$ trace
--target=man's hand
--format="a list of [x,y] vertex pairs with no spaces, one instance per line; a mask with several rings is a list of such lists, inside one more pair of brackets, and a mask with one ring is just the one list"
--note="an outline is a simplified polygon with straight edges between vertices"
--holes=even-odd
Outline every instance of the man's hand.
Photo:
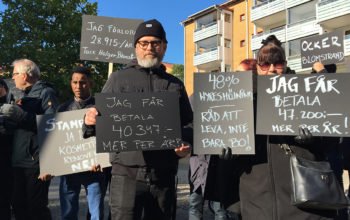
[[177,156],[182,157],[184,157],[188,155],[188,153],[189,155],[191,151],[191,147],[188,143],[187,145],[183,144],[179,147],[175,148],[175,154],[176,152]]
[[103,170],[100,165],[101,164],[94,164],[93,166],[92,164],[90,171],[95,172],[103,172]]
[[312,69],[317,73],[318,73],[325,69],[323,64],[320,62],[315,62],[313,65]]
[[42,174],[40,175],[39,175],[38,179],[39,179],[43,181],[49,181],[55,176],[53,176],[50,174]]
[[89,108],[85,115],[84,122],[87,125],[95,125],[96,123],[96,117],[98,114],[98,112],[96,108],[94,107],[90,107],[92,108]]

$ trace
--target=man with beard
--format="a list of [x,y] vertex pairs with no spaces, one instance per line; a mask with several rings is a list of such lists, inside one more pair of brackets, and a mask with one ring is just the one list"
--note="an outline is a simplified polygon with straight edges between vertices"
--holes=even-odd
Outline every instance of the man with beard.
[[[110,190],[110,205],[112,220],[126,220],[147,219],[168,220],[173,219],[174,210],[176,207],[176,195],[175,178],[177,173],[178,159],[190,154],[191,146],[186,144],[170,150],[141,151],[123,152],[111,153],[112,175]],[[104,86],[102,93],[125,93],[148,92],[177,92],[179,96],[180,115],[182,130],[183,141],[191,142],[192,134],[192,130],[189,125],[193,122],[193,114],[184,85],[179,79],[165,72],[165,67],[161,63],[167,48],[166,34],[160,22],[154,19],[141,23],[138,27],[134,36],[134,44],[137,60],[132,61],[126,68],[112,74]],[[90,108],[87,112],[85,116],[84,136],[87,137],[95,134],[96,117],[98,114],[97,108]],[[170,113],[168,117],[172,117]]]

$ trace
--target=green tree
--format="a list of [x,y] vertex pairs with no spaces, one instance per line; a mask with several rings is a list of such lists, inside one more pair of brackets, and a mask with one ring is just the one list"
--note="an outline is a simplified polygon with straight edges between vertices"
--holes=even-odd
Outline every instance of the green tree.
[[[93,2],[86,0],[5,0],[1,0],[6,9],[0,13],[0,66],[3,65],[9,68],[13,60],[21,58],[27,58],[32,60],[37,63],[41,70],[44,79],[51,82],[60,93],[61,100],[65,99],[71,95],[70,90],[66,88],[69,83],[70,72],[72,68],[82,61],[79,60],[82,14],[97,15],[97,2]],[[108,74],[103,74],[107,72],[108,63],[86,62],[83,64],[89,66],[93,65],[100,74],[94,74],[94,78],[99,81],[94,83],[100,88]]]
[[184,66],[181,64],[174,64],[172,70],[172,74],[177,77],[183,81],[184,79]]

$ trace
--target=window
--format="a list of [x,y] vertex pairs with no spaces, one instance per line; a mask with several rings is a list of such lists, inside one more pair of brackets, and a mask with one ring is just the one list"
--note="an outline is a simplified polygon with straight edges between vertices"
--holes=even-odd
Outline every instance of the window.
[[244,47],[245,45],[245,40],[241,40],[240,43],[240,47]]
[[229,48],[231,48],[231,40],[229,39],[225,39],[224,42],[224,47]]
[[296,56],[301,54],[300,47],[300,39],[295,39],[297,40],[290,41],[288,42],[289,46],[288,56]]
[[230,23],[231,23],[231,15],[226,13],[225,12],[224,18],[225,22]]
[[241,22],[245,20],[245,14],[241,14],[240,16],[240,20]]
[[316,1],[312,1],[292,8],[291,8],[288,13],[289,17],[289,24],[293,24],[310,18],[315,18],[316,16]]
[[350,39],[350,30],[346,30],[345,33],[345,39]]

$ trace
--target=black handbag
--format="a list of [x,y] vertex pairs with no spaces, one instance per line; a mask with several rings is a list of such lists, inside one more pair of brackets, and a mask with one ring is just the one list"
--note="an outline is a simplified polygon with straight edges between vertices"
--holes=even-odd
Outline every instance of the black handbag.
[[291,198],[292,204],[300,208],[327,209],[336,210],[349,207],[349,203],[341,186],[328,162],[324,161],[313,161],[298,157],[292,152],[288,146],[290,154],[290,163],[292,191]]

